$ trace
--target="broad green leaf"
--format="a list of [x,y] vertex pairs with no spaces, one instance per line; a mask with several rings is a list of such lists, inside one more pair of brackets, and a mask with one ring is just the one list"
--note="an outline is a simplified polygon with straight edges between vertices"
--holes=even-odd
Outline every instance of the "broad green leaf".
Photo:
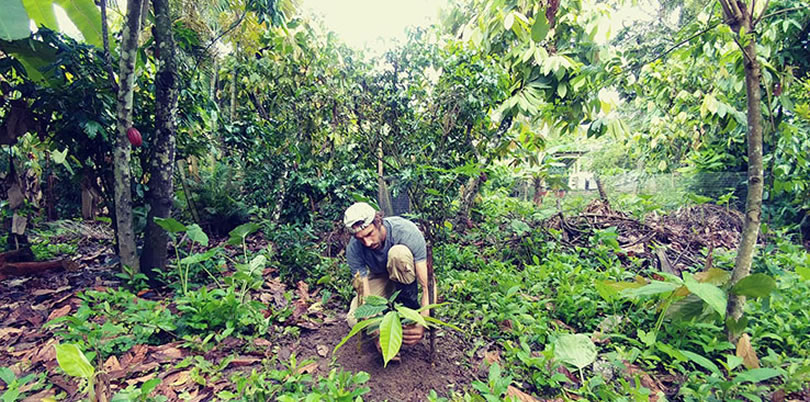
[[141,394],[144,395],[148,395],[161,383],[161,379],[159,378],[154,378],[147,381],[142,385],[141,390]]
[[810,281],[810,267],[796,267],[796,272],[802,279],[806,281]]
[[709,305],[713,309],[721,315],[721,317],[725,318],[727,303],[727,296],[725,292],[717,286],[707,283],[701,283],[696,281],[692,275],[688,273],[684,273],[684,283],[688,290],[699,297]]
[[185,231],[188,228],[176,220],[172,218],[163,218],[155,217],[153,219],[156,224],[165,230],[170,233],[177,233]]
[[185,265],[192,264],[196,264],[201,262],[206,261],[213,257],[218,251],[218,248],[213,248],[203,253],[196,253],[185,257],[180,260],[179,263]]
[[22,3],[27,12],[29,17],[33,20],[37,26],[44,26],[56,31],[58,32],[59,28],[53,9],[53,0],[22,0]]
[[684,362],[688,360],[688,359],[683,353],[667,344],[660,342],[656,342],[655,347],[662,352],[666,353],[671,357],[679,361]]
[[388,300],[385,298],[380,296],[374,295],[369,295],[364,298],[365,305],[366,304],[370,304],[374,305],[387,306]]
[[57,164],[61,164],[65,162],[67,154],[67,148],[64,149],[66,150],[60,152],[60,151],[56,150],[51,153],[52,160]]
[[392,311],[386,314],[382,319],[380,326],[380,344],[382,351],[384,362],[384,366],[399,353],[402,342],[402,327],[397,313]]
[[421,312],[426,310],[433,309],[449,304],[448,302],[442,302],[444,303],[431,304],[424,306],[423,306],[416,310],[417,312]]
[[550,26],[548,21],[544,13],[538,13],[535,20],[534,24],[532,25],[531,34],[532,40],[535,42],[540,42],[544,40],[549,31]]
[[8,387],[12,382],[16,380],[16,376],[12,370],[6,367],[0,367],[0,380],[4,381],[8,389]]
[[186,227],[187,234],[191,240],[203,246],[208,246],[209,242],[209,238],[198,224],[193,224]]
[[518,219],[513,219],[510,224],[513,232],[519,236],[525,235],[524,234],[531,231],[531,227],[529,225],[522,221]]
[[714,285],[721,286],[726,284],[730,278],[731,274],[730,272],[722,269],[716,268],[711,268],[707,271],[701,272],[694,274],[694,278],[699,282],[705,283],[709,283]]
[[245,237],[257,231],[260,227],[257,223],[249,222],[238,226],[229,232],[229,239],[227,244],[232,245],[240,245]]
[[402,306],[398,306],[396,309],[403,318],[409,319],[422,326],[423,327],[427,327],[428,325],[423,316],[415,310]]
[[354,325],[350,331],[333,350],[333,354],[344,344],[353,336],[369,326],[378,323],[382,320],[382,317],[361,321]]
[[29,16],[20,0],[0,0],[0,7],[2,7],[4,16],[0,17],[0,39],[7,40],[14,40],[26,38],[30,36],[29,23]]
[[735,383],[741,383],[746,382],[757,383],[768,380],[775,377],[781,376],[782,374],[780,371],[772,368],[754,368],[738,374],[735,377],[733,381]]
[[358,307],[354,312],[354,317],[359,320],[379,314],[387,309],[387,305],[375,305],[366,303]]
[[513,24],[514,24],[515,16],[513,12],[509,12],[504,19],[504,28],[507,32],[511,29]]
[[36,82],[44,81],[50,86],[56,85],[53,73],[49,72],[46,77],[42,71],[56,61],[56,49],[39,41],[29,38],[10,42],[0,41],[0,50],[18,60],[22,65],[28,78]]
[[621,292],[622,296],[629,297],[648,296],[671,292],[679,287],[679,285],[667,282],[657,281],[652,281],[651,283],[642,287],[633,289],[626,289]]
[[722,374],[716,365],[708,359],[704,357],[693,352],[684,350],[680,350],[681,353],[687,357],[693,362],[705,368],[713,373],[717,374],[722,376]]
[[76,377],[80,377],[86,379],[92,378],[94,374],[94,369],[80,349],[74,344],[56,344],[55,346],[58,364],[66,374]]
[[440,320],[433,317],[423,316],[424,320],[430,324],[432,324],[433,327],[444,326],[454,329],[458,331],[463,331],[458,327],[454,325]]
[[597,356],[597,352],[596,347],[589,337],[583,334],[566,334],[559,337],[555,343],[554,348],[554,357],[559,360],[581,369],[594,362]]
[[594,284],[597,291],[601,297],[607,300],[611,300],[615,297],[619,296],[625,289],[636,289],[645,285],[635,282],[616,281],[608,280],[597,280]]
[[263,255],[258,255],[253,258],[249,264],[249,270],[252,272],[259,270],[263,270],[266,264],[267,258]]
[[750,297],[767,297],[777,286],[775,280],[766,274],[762,273],[755,273],[747,276],[743,278],[734,285],[731,290],[734,294]]
[[100,48],[102,45],[101,22],[100,11],[93,0],[56,0],[57,4],[64,9],[67,15],[82,34],[85,42]]

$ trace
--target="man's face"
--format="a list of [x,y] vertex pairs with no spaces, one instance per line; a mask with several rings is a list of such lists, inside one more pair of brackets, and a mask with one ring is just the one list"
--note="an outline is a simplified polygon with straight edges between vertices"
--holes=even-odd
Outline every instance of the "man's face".
[[373,224],[372,224],[358,232],[353,236],[359,241],[366,247],[373,250],[376,250],[382,247],[383,243],[382,233],[381,228]]

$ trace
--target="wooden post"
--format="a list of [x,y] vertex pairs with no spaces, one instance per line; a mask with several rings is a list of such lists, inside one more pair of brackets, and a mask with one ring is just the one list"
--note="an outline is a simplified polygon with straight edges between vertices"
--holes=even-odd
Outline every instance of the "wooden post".
[[[434,273],[432,253],[432,246],[431,242],[427,242],[426,246],[427,256],[427,275],[428,287],[429,303],[432,304],[436,303],[436,292],[434,278]],[[433,363],[435,354],[435,336],[436,328],[432,326],[429,330],[430,350],[430,362]],[[428,314],[429,317],[433,317],[433,311],[429,309]]]

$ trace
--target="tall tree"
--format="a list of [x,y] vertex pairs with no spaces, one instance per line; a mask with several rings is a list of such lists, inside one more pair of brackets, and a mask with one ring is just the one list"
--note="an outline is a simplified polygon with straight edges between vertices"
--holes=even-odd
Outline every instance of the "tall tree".
[[156,99],[155,110],[155,136],[153,144],[154,154],[150,161],[148,189],[146,200],[150,207],[147,217],[147,223],[140,265],[151,279],[155,277],[153,269],[165,267],[167,257],[168,233],[153,222],[155,217],[166,218],[170,216],[173,197],[173,169],[175,157],[175,139],[178,92],[176,52],[172,31],[171,13],[168,0],[152,0],[155,14],[155,29],[154,33],[157,52],[158,69],[155,84]]
[[[754,16],[755,0],[751,1],[750,7],[744,0],[719,0],[722,7],[725,21],[738,36],[742,42],[738,42],[743,54],[743,62],[747,95],[747,120],[748,186],[746,200],[744,224],[731,281],[732,285],[748,275],[751,268],[756,242],[759,232],[762,207],[763,185],[763,166],[762,161],[763,147],[761,97],[760,87],[761,81],[761,72],[756,51],[756,25],[759,19]],[[742,315],[746,296],[731,293],[727,305],[727,315],[735,320],[739,320]],[[729,339],[735,341],[733,331],[729,331]]]
[[133,221],[130,162],[131,157],[130,146],[127,136],[127,131],[132,125],[133,98],[138,40],[141,28],[141,20],[142,0],[132,0],[127,3],[126,19],[122,32],[119,67],[119,85],[117,97],[117,107],[116,136],[113,154],[114,164],[114,197],[116,213],[117,235],[121,264],[127,266],[135,272],[139,272],[139,261],[137,257]]

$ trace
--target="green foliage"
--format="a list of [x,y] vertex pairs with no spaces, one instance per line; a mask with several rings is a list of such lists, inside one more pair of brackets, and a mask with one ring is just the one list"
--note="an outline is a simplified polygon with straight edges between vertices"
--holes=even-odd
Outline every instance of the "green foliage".
[[256,400],[274,400],[285,401],[316,400],[340,402],[346,402],[362,400],[361,396],[370,390],[362,385],[369,380],[369,375],[363,371],[355,374],[337,369],[332,369],[327,376],[320,377],[316,380],[312,375],[297,369],[311,363],[311,361],[298,362],[294,354],[289,361],[284,362],[284,370],[268,370],[258,371],[254,370],[249,374],[234,374],[231,379],[235,383],[237,392],[222,391],[216,396],[223,400],[249,401]]
[[89,399],[94,401],[95,391],[94,385],[95,375],[95,370],[78,346],[74,344],[58,344],[54,346],[56,350],[56,355],[59,366],[65,373],[71,376],[78,377],[84,381],[83,392],[87,393]]
[[[12,402],[24,399],[27,393],[38,390],[38,389],[42,388],[44,380],[44,373],[38,375],[34,373],[18,378],[10,368],[0,366],[0,378],[5,384],[5,389],[1,395],[0,393],[0,401],[5,402]],[[37,381],[31,385],[29,383],[33,380]]]

